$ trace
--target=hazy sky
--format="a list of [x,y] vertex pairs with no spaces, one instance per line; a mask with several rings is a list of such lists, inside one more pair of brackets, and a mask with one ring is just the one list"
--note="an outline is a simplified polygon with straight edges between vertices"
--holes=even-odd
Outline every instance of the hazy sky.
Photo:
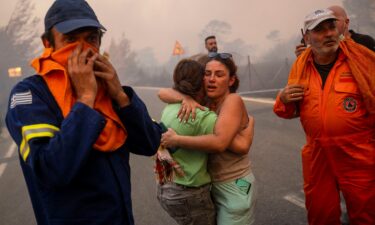
[[[232,27],[232,33],[226,36],[224,40],[229,41],[240,38],[248,44],[258,46],[255,57],[259,56],[267,50],[273,43],[265,37],[273,30],[279,30],[281,39],[287,39],[299,34],[305,15],[319,8],[323,8],[335,4],[342,5],[342,0],[214,0],[88,0],[89,4],[93,7],[100,21],[108,29],[104,41],[104,48],[108,43],[111,37],[120,37],[123,32],[131,42],[131,46],[134,51],[149,47],[153,48],[155,55],[160,62],[167,61],[170,56],[176,39],[193,53],[204,52],[204,46],[198,35],[209,21],[216,19],[229,23]],[[17,1],[1,0],[0,13],[0,26],[5,25],[8,21]],[[42,19],[40,23],[40,32],[43,32],[43,17],[53,0],[34,0],[36,9],[36,16]]]

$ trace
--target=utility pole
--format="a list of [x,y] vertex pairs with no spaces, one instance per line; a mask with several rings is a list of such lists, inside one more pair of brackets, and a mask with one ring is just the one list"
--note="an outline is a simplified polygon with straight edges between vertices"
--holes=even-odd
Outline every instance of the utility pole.
[[249,84],[249,90],[251,90],[251,66],[250,57],[248,54],[247,58],[248,62],[248,70]]

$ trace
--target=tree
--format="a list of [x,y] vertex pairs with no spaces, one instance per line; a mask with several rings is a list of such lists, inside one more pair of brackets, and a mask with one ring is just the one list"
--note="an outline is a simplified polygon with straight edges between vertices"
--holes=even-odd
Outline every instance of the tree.
[[236,40],[225,42],[221,42],[220,45],[222,48],[221,52],[228,52],[232,54],[233,55],[237,65],[244,64],[246,64],[248,55],[252,55],[255,51],[256,50],[255,46],[248,44],[242,39],[234,39]]
[[0,54],[1,58],[0,63],[0,72],[1,76],[0,89],[0,115],[6,112],[6,107],[8,100],[10,89],[15,83],[16,81],[8,77],[8,68],[13,67],[19,64],[19,59],[23,56],[13,49],[15,49],[11,39],[6,32],[4,27],[0,27]]
[[216,35],[220,37],[216,37],[219,39],[226,35],[231,33],[231,29],[232,29],[231,25],[224,21],[216,20],[211,20],[204,28],[200,33],[200,35],[199,35],[201,39],[205,39],[206,37],[212,35]]
[[154,49],[150,47],[147,47],[142,49],[138,51],[137,52],[137,60],[139,60],[139,62],[140,66],[149,68],[151,67],[155,67],[158,65],[158,61],[156,58],[154,51]]
[[118,42],[112,39],[109,47],[109,56],[111,61],[116,69],[116,70],[121,81],[128,84],[133,84],[139,80],[137,73],[139,72],[139,68],[137,64],[136,58],[136,54],[131,51],[130,42],[123,33],[121,37]]
[[373,36],[375,36],[375,1],[373,0],[344,0],[343,3],[344,8],[346,9],[347,13],[350,18],[350,23],[352,28],[358,32],[369,34]]
[[33,16],[33,12],[35,8],[33,3],[29,0],[19,0],[16,4],[15,8],[9,21],[6,27],[5,26],[5,31],[10,38],[13,44],[24,56],[29,57],[34,55],[37,48],[36,46],[36,42],[38,39],[38,31],[39,30],[35,29],[40,21],[39,18]]
[[11,88],[18,80],[18,79],[8,77],[8,69],[11,67],[21,67],[23,75],[27,74],[28,75],[32,73],[32,70],[28,64],[31,58],[35,53],[37,48],[36,42],[38,37],[36,28],[39,19],[34,16],[33,15],[34,4],[29,0],[18,0],[14,9],[11,17],[6,26],[0,28],[0,71],[1,75],[0,90],[0,108],[3,113],[6,109],[6,105],[8,100],[8,96]]
[[279,41],[280,39],[280,31],[278,30],[273,30],[265,37],[269,40],[274,41]]

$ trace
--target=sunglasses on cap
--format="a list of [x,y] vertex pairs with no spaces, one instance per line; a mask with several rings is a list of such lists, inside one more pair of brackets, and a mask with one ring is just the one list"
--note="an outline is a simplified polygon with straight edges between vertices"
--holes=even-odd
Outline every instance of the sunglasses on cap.
[[232,54],[228,53],[224,53],[210,52],[209,54],[208,52],[208,57],[211,58],[216,58],[227,59],[232,58]]

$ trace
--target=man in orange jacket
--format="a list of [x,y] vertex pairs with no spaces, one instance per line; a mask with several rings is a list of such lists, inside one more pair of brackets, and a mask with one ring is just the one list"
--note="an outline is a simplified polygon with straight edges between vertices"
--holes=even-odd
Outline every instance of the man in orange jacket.
[[[333,12],[333,13],[337,19],[337,27],[340,33],[341,34],[347,38],[350,38],[354,41],[366,47],[374,52],[375,52],[375,39],[372,37],[366,34],[362,34],[358,33],[351,29],[349,30],[350,19],[349,19],[345,10],[343,7],[337,5],[333,5],[327,8]],[[295,47],[295,55],[298,57],[306,48],[306,46],[303,43],[299,44]]]
[[304,22],[305,40],[310,46],[298,57],[291,70],[287,85],[278,95],[274,107],[274,112],[280,117],[289,119],[299,116],[306,135],[307,142],[302,151],[302,156],[304,183],[304,188],[309,225],[340,225],[340,199],[339,192],[341,191],[346,201],[350,224],[355,225],[366,225],[375,224],[375,65],[375,53],[349,39],[340,40],[335,17],[329,9],[323,10],[317,10],[306,17]]

